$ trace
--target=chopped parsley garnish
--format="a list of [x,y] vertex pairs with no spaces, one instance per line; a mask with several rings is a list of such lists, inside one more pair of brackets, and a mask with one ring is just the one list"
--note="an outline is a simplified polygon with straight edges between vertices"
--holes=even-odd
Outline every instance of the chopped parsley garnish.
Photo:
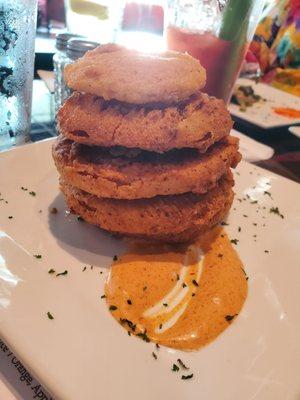
[[107,298],[106,297],[106,295],[104,293],[102,296],[101,294],[101,299]]
[[269,250],[264,250],[265,253],[269,253]]
[[48,310],[47,315],[50,320],[52,320],[54,319],[54,317]]
[[34,197],[35,195],[36,197],[36,192],[32,191],[30,191],[29,194]]
[[58,212],[57,208],[56,207],[52,207],[50,210],[50,213],[53,214],[57,214]]
[[195,295],[194,291],[192,294],[192,297],[196,296]]
[[152,351],[152,355],[155,360],[157,360],[157,355],[153,352]]
[[27,188],[22,186],[21,189],[21,190],[25,191],[29,190]]
[[236,316],[239,314],[235,314],[233,315],[226,315],[225,318],[227,322],[231,322],[235,317]]
[[182,286],[184,288],[187,286],[186,283],[183,283]]
[[37,259],[41,259],[42,257],[42,255],[38,254],[37,254],[33,256]]
[[187,380],[193,378],[193,372],[192,374],[186,375],[182,375],[181,378],[183,380]]
[[278,207],[272,207],[269,212],[272,213],[279,215],[283,220],[284,217],[280,212]]
[[87,268],[85,265],[84,268],[83,267],[82,272],[84,272]]
[[176,275],[176,280],[178,281],[180,278],[178,272]]
[[8,219],[13,219],[13,216],[8,216]]
[[147,337],[147,332],[146,330],[143,332],[136,333],[138,334],[136,336],[140,337],[142,340],[148,343],[150,342],[150,340],[148,336]]
[[244,213],[243,217],[248,218],[248,215],[245,215]]
[[157,349],[160,349],[160,347],[158,343],[155,344],[155,345]]
[[168,307],[168,303],[163,303],[164,308],[165,307]]
[[80,222],[84,221],[84,220],[81,216],[77,216],[77,220]]
[[59,276],[63,276],[68,274],[68,271],[66,270],[62,272],[56,274],[57,278]]
[[271,197],[271,193],[267,191],[264,191],[264,195],[267,195]]
[[224,257],[223,256],[223,254],[219,253],[218,256],[220,258]]
[[117,308],[115,305],[110,305],[109,308],[110,311],[114,311],[118,309]]
[[90,269],[93,270],[93,265],[90,265]]
[[49,275],[50,274],[54,274],[55,272],[56,271],[52,268],[48,270]]
[[249,278],[246,273],[244,269],[242,268],[241,268],[245,276],[245,279],[248,280]]
[[159,324],[159,329],[162,329],[163,325],[161,324]]
[[257,226],[257,223],[253,223],[253,226]]
[[174,363],[171,370],[175,372],[178,372],[179,371],[179,367],[175,364]]
[[127,303],[128,305],[132,305],[132,301],[129,299],[128,298]]
[[237,239],[231,239],[231,241],[230,242],[236,245],[238,245],[236,244],[240,241]]
[[229,224],[223,221],[222,223],[221,221],[221,225],[224,226],[228,226]]
[[241,232],[241,227],[239,225],[238,229],[238,232]]
[[186,370],[190,369],[185,365],[181,359],[177,359],[177,361],[182,368]]
[[125,324],[134,332],[135,332],[136,326],[136,324],[135,324],[131,321],[127,319],[123,318],[120,318],[120,322],[123,326]]
[[117,261],[118,259],[117,255],[114,255],[113,257],[113,261]]
[[198,282],[194,279],[193,278],[192,282],[197,288],[199,286]]
[[256,200],[252,201],[251,200],[250,204],[257,204],[259,202]]

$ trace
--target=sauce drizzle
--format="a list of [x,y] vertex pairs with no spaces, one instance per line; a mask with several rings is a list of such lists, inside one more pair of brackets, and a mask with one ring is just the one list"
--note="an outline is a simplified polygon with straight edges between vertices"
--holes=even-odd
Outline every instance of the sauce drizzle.
[[112,315],[131,333],[138,335],[146,341],[150,340],[163,345],[184,350],[195,350],[207,344],[215,338],[230,325],[239,313],[247,296],[247,282],[242,264],[230,241],[222,228],[218,227],[202,236],[197,242],[189,246],[176,247],[166,246],[157,248],[146,246],[134,248],[120,257],[113,264],[105,288],[106,301],[109,307],[113,306]]

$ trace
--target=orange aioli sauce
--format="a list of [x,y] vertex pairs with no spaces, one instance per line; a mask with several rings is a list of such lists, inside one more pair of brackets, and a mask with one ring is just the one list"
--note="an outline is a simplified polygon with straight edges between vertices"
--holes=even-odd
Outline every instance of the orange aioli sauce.
[[195,243],[187,247],[141,247],[134,249],[123,255],[113,264],[105,288],[106,301],[114,318],[129,332],[163,345],[183,350],[196,350],[210,342],[229,326],[240,312],[247,295],[247,280],[240,260],[223,229],[217,227],[203,236]]
[[289,108],[273,108],[273,110],[276,114],[289,118],[300,118],[300,110]]

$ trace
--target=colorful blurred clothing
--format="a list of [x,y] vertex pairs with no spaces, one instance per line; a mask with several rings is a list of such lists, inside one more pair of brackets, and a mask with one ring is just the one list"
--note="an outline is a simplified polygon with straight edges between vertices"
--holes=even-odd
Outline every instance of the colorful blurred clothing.
[[263,80],[278,88],[300,96],[300,0],[275,0],[273,7],[268,14],[261,21],[257,29],[249,50],[258,62],[263,74]]

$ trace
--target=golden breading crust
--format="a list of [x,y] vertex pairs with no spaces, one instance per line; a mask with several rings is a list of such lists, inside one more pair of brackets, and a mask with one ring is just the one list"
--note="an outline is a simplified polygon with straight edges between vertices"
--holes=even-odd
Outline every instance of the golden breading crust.
[[85,221],[98,226],[107,231],[124,235],[133,236],[138,238],[168,242],[180,242],[192,240],[198,235],[220,222],[224,218],[232,203],[233,197],[232,187],[233,183],[232,175],[228,174],[221,179],[216,187],[204,195],[197,195],[192,193],[170,196],[159,196],[150,199],[130,200],[121,200],[100,198],[75,188],[61,181],[60,185],[71,212],[81,216]]
[[69,184],[99,197],[122,199],[151,198],[160,195],[179,194],[189,192],[202,194],[214,187],[219,179],[231,167],[235,167],[240,160],[241,156],[238,152],[238,138],[229,137],[213,146],[203,155],[194,149],[175,150],[162,154],[137,150],[137,154],[132,150],[114,148],[108,149],[97,147],[90,147],[73,142],[61,135],[53,145],[53,156],[58,170],[63,180]]
[[88,52],[84,57],[71,64],[67,65],[64,72],[64,77],[68,86],[77,91],[94,94],[108,100],[112,99],[135,104],[142,104],[154,102],[162,102],[168,104],[182,100],[190,96],[204,87],[206,82],[206,74],[205,70],[196,59],[187,54],[170,51],[158,54],[148,54],[140,53],[134,50],[129,50],[119,46],[109,44]]
[[201,93],[193,96],[187,100],[178,104],[166,107],[161,104],[154,104],[143,107],[112,101],[108,102],[101,98],[86,94],[74,93],[63,105],[58,114],[59,131],[70,139],[84,144],[108,147],[117,145],[129,148],[139,148],[151,151],[164,152],[172,149],[185,147],[196,148],[204,152],[214,143],[229,135],[232,125],[232,120],[223,101]]

